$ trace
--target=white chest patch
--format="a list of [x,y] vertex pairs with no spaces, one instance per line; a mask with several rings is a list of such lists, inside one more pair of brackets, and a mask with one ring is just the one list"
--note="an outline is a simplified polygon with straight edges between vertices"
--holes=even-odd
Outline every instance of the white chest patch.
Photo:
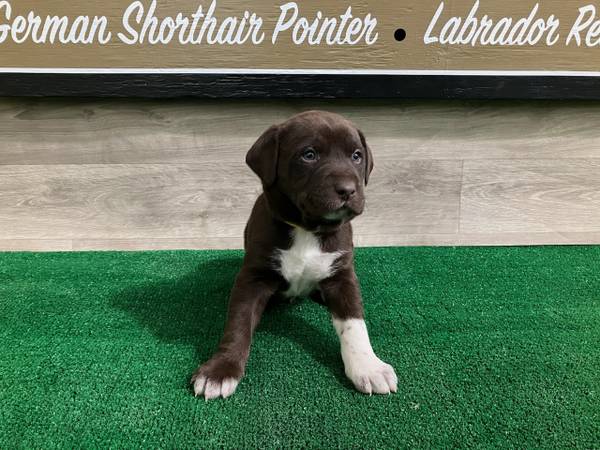
[[289,284],[289,289],[283,294],[289,297],[296,297],[308,295],[315,289],[320,281],[329,277],[335,273],[336,267],[336,260],[341,256],[343,252],[326,253],[321,250],[319,238],[312,233],[295,227],[292,232],[293,243],[289,250],[280,250],[277,256],[279,263],[279,271]]

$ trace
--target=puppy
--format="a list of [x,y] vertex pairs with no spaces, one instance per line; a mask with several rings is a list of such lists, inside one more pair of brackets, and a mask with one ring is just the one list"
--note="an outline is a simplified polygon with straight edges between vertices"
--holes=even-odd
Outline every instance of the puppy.
[[198,368],[191,381],[196,396],[202,395],[208,400],[232,395],[244,373],[253,333],[269,300],[280,295],[291,298],[305,296],[321,299],[328,309],[341,344],[341,352],[346,374],[358,390],[364,393],[388,394],[397,390],[397,377],[392,367],[379,359],[372,349],[365,322],[359,285],[354,270],[351,220],[362,213],[365,205],[364,191],[373,167],[373,156],[362,132],[341,116],[321,111],[308,111],[267,129],[247,153],[246,162],[262,181],[263,194],[257,199],[245,230],[245,257],[231,294],[225,331],[217,350],[211,359]]

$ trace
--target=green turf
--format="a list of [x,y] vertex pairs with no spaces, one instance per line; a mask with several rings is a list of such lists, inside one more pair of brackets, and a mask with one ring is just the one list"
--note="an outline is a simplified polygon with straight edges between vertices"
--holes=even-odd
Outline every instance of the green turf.
[[344,375],[336,336],[325,308],[308,301],[269,309],[257,332],[245,378],[232,399],[207,403],[192,396],[187,382],[198,363],[210,356],[222,332],[228,293],[241,262],[241,252],[150,252],[144,253],[0,254],[0,448],[149,447],[186,448],[279,448],[283,447],[342,448],[422,447],[600,448],[600,247],[540,247],[532,248],[434,248],[366,249],[357,250],[357,271],[361,281],[373,346],[381,358],[395,366],[400,381],[397,395],[367,397],[354,391]]

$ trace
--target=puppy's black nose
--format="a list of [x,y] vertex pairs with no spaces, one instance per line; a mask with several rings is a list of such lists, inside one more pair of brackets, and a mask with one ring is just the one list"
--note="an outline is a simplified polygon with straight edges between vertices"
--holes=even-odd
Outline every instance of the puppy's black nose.
[[344,182],[337,182],[335,185],[335,190],[341,198],[345,201],[349,200],[356,192],[356,186],[354,182],[350,181],[346,181]]

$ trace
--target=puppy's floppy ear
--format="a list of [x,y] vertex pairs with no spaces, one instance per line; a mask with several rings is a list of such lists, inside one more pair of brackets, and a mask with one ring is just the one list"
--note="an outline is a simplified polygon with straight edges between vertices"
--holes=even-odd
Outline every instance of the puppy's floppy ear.
[[364,135],[362,131],[358,130],[359,135],[361,140],[361,142],[366,151],[365,158],[366,165],[365,174],[365,185],[368,185],[369,178],[374,166],[373,157],[372,151],[367,143]]
[[261,135],[246,155],[246,163],[259,177],[266,187],[272,186],[275,182],[277,178],[277,169],[279,150],[279,125],[273,125]]

